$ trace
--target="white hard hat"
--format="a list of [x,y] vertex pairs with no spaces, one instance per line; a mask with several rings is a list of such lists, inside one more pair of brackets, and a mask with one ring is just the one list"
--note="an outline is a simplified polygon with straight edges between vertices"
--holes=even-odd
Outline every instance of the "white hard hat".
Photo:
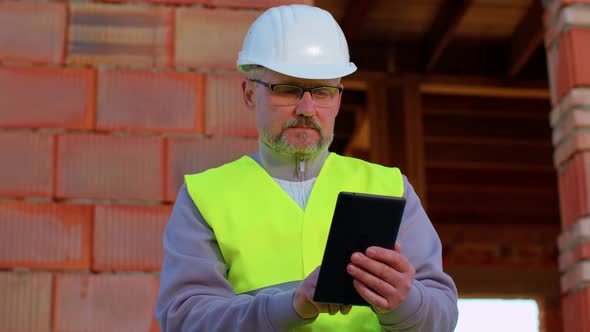
[[253,23],[245,37],[237,62],[238,70],[245,72],[254,65],[262,66],[285,75],[307,79],[329,79],[343,77],[356,71],[356,66],[350,61],[347,42],[341,28],[329,12],[319,8],[305,5],[290,5],[270,8],[259,16]]

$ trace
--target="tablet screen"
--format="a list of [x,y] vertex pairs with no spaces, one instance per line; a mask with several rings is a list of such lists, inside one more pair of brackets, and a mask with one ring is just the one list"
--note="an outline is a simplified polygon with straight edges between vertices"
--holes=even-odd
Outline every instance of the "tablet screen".
[[353,278],[347,273],[346,268],[350,262],[351,256],[354,252],[364,252],[369,246],[377,246],[393,249],[399,229],[405,204],[405,198],[345,192],[341,192],[338,197],[327,241],[314,296],[314,302],[325,303],[361,305],[369,305],[356,291],[353,285]]

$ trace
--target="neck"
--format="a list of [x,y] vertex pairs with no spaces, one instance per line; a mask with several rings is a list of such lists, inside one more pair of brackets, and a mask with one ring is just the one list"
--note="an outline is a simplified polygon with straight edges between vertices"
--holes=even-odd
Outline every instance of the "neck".
[[305,160],[298,160],[296,156],[292,155],[285,155],[275,151],[259,139],[259,151],[250,157],[255,160],[264,168],[271,177],[289,181],[302,181],[317,177],[323,165],[329,154],[327,145],[310,158]]

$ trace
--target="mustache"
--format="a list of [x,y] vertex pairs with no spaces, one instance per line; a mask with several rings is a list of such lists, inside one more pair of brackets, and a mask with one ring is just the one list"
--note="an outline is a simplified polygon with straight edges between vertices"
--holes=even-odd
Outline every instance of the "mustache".
[[314,119],[310,117],[299,116],[299,117],[289,121],[283,125],[283,129],[285,129],[293,127],[305,127],[313,129],[320,131],[322,130],[322,128],[319,122],[318,122]]

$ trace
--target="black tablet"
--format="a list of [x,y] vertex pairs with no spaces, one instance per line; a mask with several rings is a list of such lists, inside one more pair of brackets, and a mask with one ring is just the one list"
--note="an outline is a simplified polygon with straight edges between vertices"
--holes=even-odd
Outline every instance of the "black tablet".
[[351,256],[354,252],[364,252],[369,246],[378,246],[386,248],[393,248],[397,237],[405,204],[405,198],[345,192],[341,192],[338,197],[325,249],[313,301],[321,303],[346,304],[357,305],[369,305],[357,292],[353,286],[353,279],[346,270],[347,266],[350,262]]

